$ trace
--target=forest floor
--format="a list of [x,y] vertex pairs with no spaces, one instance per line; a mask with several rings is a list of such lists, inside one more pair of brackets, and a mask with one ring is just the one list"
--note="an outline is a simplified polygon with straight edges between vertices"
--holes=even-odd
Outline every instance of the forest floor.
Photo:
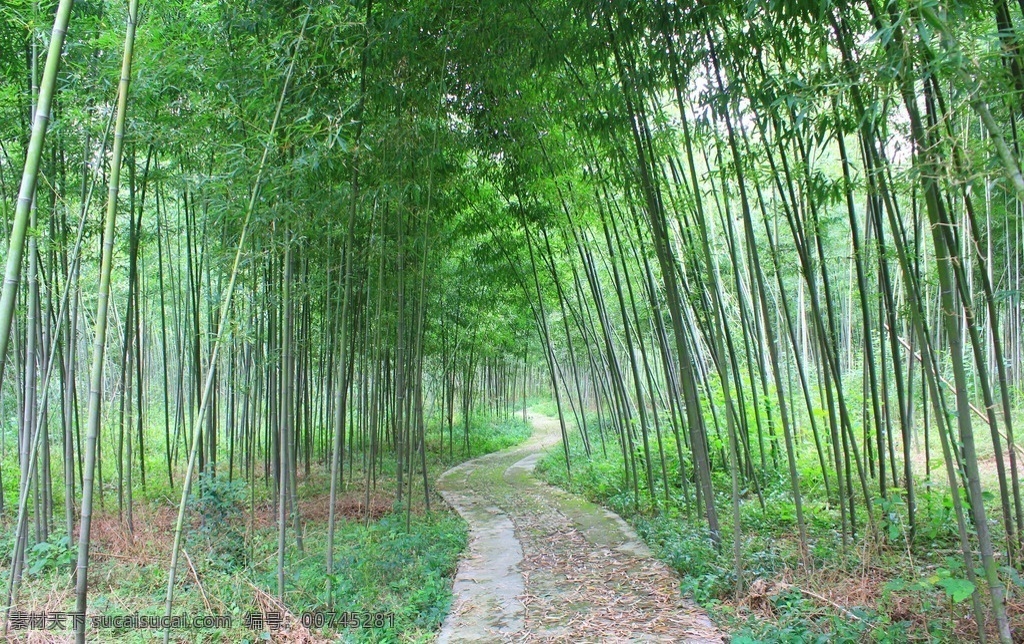
[[453,607],[440,632],[438,643],[490,641],[521,642],[621,642],[625,641],[720,642],[724,641],[701,608],[682,596],[677,575],[652,556],[648,548],[619,516],[570,493],[541,482],[533,476],[534,467],[546,449],[560,442],[558,420],[532,413],[533,436],[522,445],[469,461],[447,471],[438,482],[440,493],[470,525],[470,544],[455,578]]
[[[251,487],[241,477],[220,476],[202,493],[202,483],[193,484],[194,499],[189,502],[175,594],[174,615],[230,616],[229,626],[173,630],[173,642],[287,642],[295,644],[322,642],[398,642],[422,644],[433,641],[451,603],[451,581],[467,541],[466,525],[433,490],[436,478],[457,462],[523,442],[530,434],[530,426],[517,415],[502,419],[474,418],[469,433],[442,441],[438,429],[428,434],[427,466],[433,512],[426,510],[418,473],[405,505],[397,502],[393,459],[381,459],[366,507],[367,478],[361,453],[349,456],[344,488],[336,502],[338,521],[335,547],[334,626],[303,623],[326,611],[325,563],[330,482],[322,464],[313,466],[308,474],[299,466],[297,495],[305,550],[299,551],[289,529],[286,546],[286,585],[283,605],[277,600],[277,503],[269,482],[258,471]],[[163,615],[169,557],[180,493],[158,478],[135,490],[133,532],[118,514],[115,482],[106,484],[106,504],[99,503],[92,522],[89,577],[89,615]],[[75,606],[74,587],[68,573],[75,559],[77,539],[52,528],[48,541],[31,547],[27,556],[28,571],[18,595],[17,609],[27,614],[63,615]],[[73,640],[70,624],[19,627],[0,639],[49,644]],[[162,638],[162,631],[112,627],[99,629],[90,626],[89,641],[140,643]],[[9,516],[0,516],[0,552],[10,552],[14,533]],[[383,614],[383,627],[353,621]],[[7,587],[7,569],[0,567],[0,585]],[[280,628],[266,621],[272,614],[281,618]],[[246,622],[254,614],[265,623]]]
[[[684,590],[735,643],[778,642],[953,642],[978,641],[978,629],[970,599],[966,577],[957,535],[956,520],[937,435],[933,430],[929,438],[930,474],[926,467],[924,436],[911,447],[915,459],[916,531],[910,534],[904,499],[893,486],[885,502],[874,501],[877,534],[868,535],[863,502],[858,503],[858,536],[845,546],[838,527],[841,521],[840,509],[823,489],[820,466],[805,459],[798,462],[804,486],[803,508],[807,526],[810,566],[801,564],[795,509],[785,478],[763,478],[762,503],[750,487],[740,495],[741,549],[743,585],[737,596],[733,548],[716,549],[704,521],[693,518],[694,506],[678,485],[658,489],[655,500],[643,487],[638,500],[622,469],[622,454],[613,440],[588,453],[578,431],[569,436],[573,478],[567,477],[563,452],[552,449],[537,465],[537,475],[547,482],[612,509],[631,524],[656,555],[679,575]],[[1002,538],[995,461],[987,430],[975,432],[989,523],[995,535]],[[1024,632],[1024,579],[1000,556],[997,562],[1008,590],[1008,611],[1014,631]],[[714,481],[721,513],[730,502],[728,474],[720,473]],[[722,513],[723,543],[733,545],[733,522]],[[678,480],[680,470],[672,463],[665,478]],[[997,639],[991,619],[986,627],[990,639]],[[663,449],[674,454],[675,444],[669,440]],[[903,454],[897,435],[896,454]]]

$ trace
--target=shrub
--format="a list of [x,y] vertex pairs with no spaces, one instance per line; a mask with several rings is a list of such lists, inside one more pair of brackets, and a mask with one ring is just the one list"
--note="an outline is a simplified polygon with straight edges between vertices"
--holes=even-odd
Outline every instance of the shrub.
[[207,563],[221,570],[232,571],[244,566],[247,561],[244,528],[245,524],[244,513],[246,494],[246,483],[240,479],[229,480],[223,476],[217,477],[209,473],[203,473],[189,496],[188,504],[200,517],[199,526],[189,531],[187,543],[193,548],[200,547],[204,549]]

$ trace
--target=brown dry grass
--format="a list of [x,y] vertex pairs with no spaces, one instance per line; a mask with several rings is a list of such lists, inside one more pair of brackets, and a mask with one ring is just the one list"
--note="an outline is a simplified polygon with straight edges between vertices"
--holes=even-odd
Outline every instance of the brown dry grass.
[[[758,578],[748,585],[742,598],[723,601],[741,615],[752,614],[760,618],[770,620],[778,617],[772,599],[787,591],[798,591],[818,607],[818,612],[807,617],[823,617],[837,615],[849,620],[861,620],[851,609],[855,607],[865,607],[884,612],[892,622],[908,622],[912,625],[910,630],[925,638],[929,620],[946,619],[948,641],[965,642],[978,641],[976,623],[970,612],[970,602],[938,612],[933,608],[927,611],[920,594],[912,592],[884,592],[884,586],[896,577],[899,572],[865,564],[853,572],[833,569],[802,571],[787,568],[773,578]],[[1007,609],[1015,634],[1015,641],[1024,642],[1024,597],[1009,599]],[[994,624],[988,623],[987,634],[992,641],[998,640]]]
[[[139,504],[133,510],[133,531],[129,532],[126,519],[119,519],[116,513],[109,511],[97,514],[93,517],[90,534],[91,556],[101,560],[114,559],[125,564],[139,566],[154,563],[169,556],[178,509],[169,505],[152,506]],[[337,518],[341,520],[366,521],[365,494],[359,490],[339,495],[335,505]],[[320,494],[299,500],[299,513],[303,521],[326,523],[330,507],[329,494]],[[278,519],[276,502],[265,501],[255,504],[255,529],[265,529],[276,525]],[[393,500],[382,493],[373,493],[370,498],[369,513],[371,521],[379,519],[391,511]],[[187,518],[196,529],[201,521],[194,514]]]
[[[392,511],[393,499],[382,494],[373,493],[370,497],[368,509],[365,503],[365,496],[361,493],[348,493],[337,499],[335,506],[336,517],[352,520],[366,521],[368,510],[370,520],[375,521]],[[330,508],[329,495],[322,495],[299,501],[300,514],[304,520],[323,522],[328,521]]]
[[169,552],[169,545],[173,542],[174,528],[177,514],[176,509],[168,506],[153,507],[139,504],[133,511],[133,532],[129,532],[126,522],[122,520],[113,512],[107,512],[95,515],[92,520],[90,535],[90,556],[99,559],[115,559],[125,564],[140,566],[152,563]]

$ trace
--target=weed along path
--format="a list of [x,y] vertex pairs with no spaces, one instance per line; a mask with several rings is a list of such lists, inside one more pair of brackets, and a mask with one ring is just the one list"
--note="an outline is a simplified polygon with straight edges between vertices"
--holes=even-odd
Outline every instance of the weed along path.
[[722,638],[702,610],[681,596],[675,574],[651,556],[647,548],[620,516],[534,478],[533,469],[545,450],[561,440],[557,419],[532,414],[533,436],[524,444],[463,463],[442,474],[438,486],[442,496],[470,525],[470,545],[455,577],[453,606],[439,636],[438,643],[477,642],[722,642]]

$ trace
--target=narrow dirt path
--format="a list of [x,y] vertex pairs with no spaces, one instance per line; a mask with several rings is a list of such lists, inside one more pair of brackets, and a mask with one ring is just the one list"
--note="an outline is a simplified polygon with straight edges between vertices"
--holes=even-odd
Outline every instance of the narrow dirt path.
[[454,584],[455,601],[438,637],[439,644],[459,642],[673,642],[722,642],[722,637],[701,609],[680,595],[676,574],[652,557],[647,547],[618,515],[536,479],[532,473],[544,450],[560,441],[558,420],[532,413],[533,435],[522,445],[466,462],[442,474],[438,486],[445,500],[470,524],[470,548],[460,565]]

